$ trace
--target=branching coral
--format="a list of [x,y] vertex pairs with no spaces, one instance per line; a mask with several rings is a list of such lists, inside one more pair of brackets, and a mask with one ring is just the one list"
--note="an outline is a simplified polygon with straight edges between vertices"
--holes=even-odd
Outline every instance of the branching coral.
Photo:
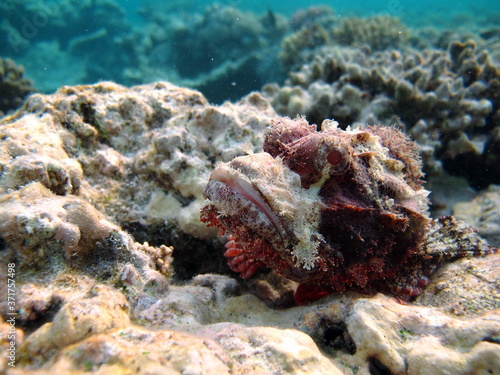
[[[308,22],[309,18],[305,18],[304,23],[300,29],[283,39],[280,60],[286,69],[296,68],[302,63],[311,61],[318,52],[320,47],[341,45],[355,47],[366,45],[373,50],[382,50],[401,47],[409,43],[410,34],[405,25],[401,23],[399,19],[389,16],[377,16],[365,18],[351,17],[345,18],[339,23],[332,13],[323,12],[312,22]],[[305,17],[300,15],[299,20]]]
[[[426,164],[426,173],[439,173],[442,167],[440,160],[445,161],[445,167],[450,171],[467,174],[475,186],[484,187],[487,181],[500,181],[500,177],[493,165],[498,162],[498,132],[492,129],[500,127],[500,70],[487,51],[477,48],[476,43],[471,40],[464,42],[452,42],[448,50],[400,51],[387,51],[373,52],[368,48],[324,47],[298,71],[290,74],[288,84],[281,88],[273,84],[263,88],[278,113],[289,116],[304,115],[312,122],[319,124],[326,118],[334,118],[344,126],[361,123],[395,125],[408,130],[419,144]],[[488,175],[477,171],[486,169],[490,171]]]
[[382,15],[366,18],[367,19],[357,17],[345,18],[338,27],[334,28],[332,32],[333,41],[342,45],[355,46],[367,45],[374,50],[383,50],[389,48],[396,48],[405,45],[409,41],[410,33],[406,27],[399,19],[386,15]]

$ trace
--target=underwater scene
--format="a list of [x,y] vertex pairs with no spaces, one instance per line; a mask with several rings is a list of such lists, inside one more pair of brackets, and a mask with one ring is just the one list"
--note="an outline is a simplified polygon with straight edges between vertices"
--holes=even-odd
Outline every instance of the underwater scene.
[[0,374],[315,374],[419,374],[500,374],[500,39],[500,3],[496,1],[383,1],[171,0],[1,0],[0,15]]

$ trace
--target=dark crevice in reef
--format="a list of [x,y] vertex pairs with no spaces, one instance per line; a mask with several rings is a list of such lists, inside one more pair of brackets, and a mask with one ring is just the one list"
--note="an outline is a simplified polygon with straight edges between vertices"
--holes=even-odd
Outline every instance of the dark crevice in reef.
[[311,336],[321,349],[330,354],[335,354],[335,352],[340,351],[353,355],[356,353],[356,345],[349,334],[345,322],[333,322],[323,318],[316,330]]
[[494,335],[496,336],[492,336],[486,337],[481,341],[486,342],[497,344],[500,344],[500,335]]
[[472,153],[464,153],[459,155],[458,155],[453,159],[443,159],[442,161],[445,171],[452,175],[464,177],[468,180],[471,187],[478,190],[484,189],[491,184],[500,184],[500,172],[495,163],[495,159],[489,155],[485,156]]
[[370,375],[393,375],[392,373],[387,366],[382,363],[381,361],[374,357],[371,357],[367,360],[369,360],[369,371]]
[[0,251],[3,251],[7,249],[7,243],[3,237],[1,235],[0,238]]
[[44,307],[43,311],[39,311],[33,306],[30,313],[28,319],[23,320],[19,319],[15,320],[19,323],[19,328],[23,329],[25,335],[28,335],[35,331],[43,325],[48,322],[52,322],[55,316],[60,309],[64,302],[63,299],[56,295],[51,297],[51,299],[48,305]]
[[136,223],[122,223],[122,228],[131,234],[137,242],[141,243],[146,242],[153,246],[160,246],[164,244],[174,247],[172,267],[173,266],[175,280],[188,280],[199,274],[214,273],[236,276],[227,265],[227,260],[223,255],[225,249],[223,243],[216,239],[210,240],[203,240],[196,238],[176,229],[171,226],[167,226],[162,223],[150,225],[134,222]]

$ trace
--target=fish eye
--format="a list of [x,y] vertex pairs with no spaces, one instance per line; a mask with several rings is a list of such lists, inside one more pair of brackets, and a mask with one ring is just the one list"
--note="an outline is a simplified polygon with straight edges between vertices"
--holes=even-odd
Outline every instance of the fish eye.
[[336,166],[340,165],[343,161],[343,155],[340,151],[335,149],[335,150],[330,151],[327,156],[327,160],[332,166]]

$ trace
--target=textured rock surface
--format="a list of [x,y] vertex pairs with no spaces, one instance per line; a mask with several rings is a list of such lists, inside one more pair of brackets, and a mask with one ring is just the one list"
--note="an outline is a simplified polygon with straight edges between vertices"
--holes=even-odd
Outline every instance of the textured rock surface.
[[[160,245],[166,243],[174,245],[179,252],[198,246],[203,249],[207,244],[194,245],[190,236],[202,237],[213,236],[214,232],[199,221],[199,209],[203,200],[202,190],[216,161],[228,161],[237,156],[260,149],[263,142],[263,131],[271,118],[276,116],[269,103],[256,93],[246,97],[238,104],[227,103],[221,106],[211,106],[200,93],[162,82],[130,89],[111,83],[102,83],[92,86],[64,87],[51,96],[33,95],[18,114],[4,119],[0,131],[4,140],[0,146],[0,162],[4,173],[0,177],[0,192],[17,189],[35,180],[57,196],[53,198],[64,206],[67,196],[78,196],[88,201],[134,235],[136,239]],[[181,266],[178,271],[189,267]]]
[[442,311],[459,316],[470,316],[477,315],[484,311],[500,309],[500,298],[499,294],[500,276],[500,254],[496,254],[482,259],[462,259],[458,261],[447,265],[441,268],[434,276],[432,282],[417,299],[416,303],[420,305],[436,307]]
[[[308,307],[297,307],[279,311],[270,309],[254,296],[246,295],[214,299],[214,290],[209,287],[186,286],[167,293],[167,297],[172,294],[184,295],[185,305],[177,304],[161,312],[165,316],[177,312],[177,318],[168,322],[137,321],[131,325],[127,315],[128,305],[123,295],[103,285],[80,287],[85,293],[63,305],[50,323],[46,323],[23,339],[20,334],[18,357],[20,369],[9,373],[43,374],[55,371],[96,372],[117,372],[128,368],[133,373],[144,373],[155,370],[173,374],[189,372],[195,374],[228,373],[297,374],[352,373],[371,374],[384,371],[394,374],[426,374],[430,365],[439,374],[499,373],[500,369],[500,348],[498,341],[500,322],[497,312],[492,311],[481,316],[471,316],[466,320],[457,318],[427,307],[403,305],[382,295],[367,298],[353,294],[331,296],[319,303]],[[192,313],[202,303],[210,320],[192,319]],[[54,337],[58,339],[59,347],[52,345]],[[203,292],[206,300],[199,299]]]
[[[6,282],[0,282],[0,372],[11,374],[97,373],[168,374],[375,374],[423,374],[431,366],[444,374],[499,373],[499,256],[456,262],[439,272],[413,306],[382,295],[371,297],[354,294],[332,295],[310,306],[289,307],[294,284],[274,274],[260,275],[248,284],[220,274],[200,274],[198,267],[193,280],[177,284],[172,279],[172,240],[184,236],[182,251],[173,255],[188,258],[196,265],[212,263],[210,250],[222,253],[223,245],[194,220],[204,184],[216,161],[226,161],[262,148],[264,130],[275,113],[264,98],[254,93],[237,103],[211,107],[200,93],[162,82],[128,89],[108,82],[90,86],[65,87],[52,96],[33,95],[19,113],[4,118],[0,124],[0,268],[4,276],[8,263],[16,263],[16,368],[9,367],[5,354],[10,348]],[[184,232],[207,237],[202,241]]]
[[490,185],[489,188],[482,192],[469,202],[462,202],[458,203],[453,206],[453,214],[457,217],[470,223],[477,228],[480,235],[486,239],[493,246],[500,246],[500,186],[496,185]]

